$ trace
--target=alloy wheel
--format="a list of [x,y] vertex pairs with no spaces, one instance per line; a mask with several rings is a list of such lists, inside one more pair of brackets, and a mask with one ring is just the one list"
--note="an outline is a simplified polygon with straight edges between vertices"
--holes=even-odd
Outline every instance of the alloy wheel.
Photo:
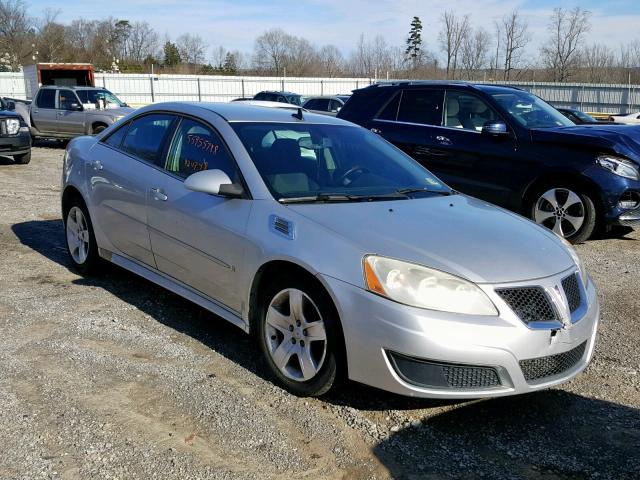
[[316,376],[322,367],[325,360],[327,349],[327,335],[324,322],[318,308],[308,295],[299,289],[289,288],[278,292],[271,301],[266,312],[264,333],[268,352],[273,362],[280,372],[290,379],[300,382],[308,381]]
[[586,215],[586,211],[584,203],[578,194],[568,189],[562,188],[554,188],[541,195],[534,206],[534,219],[537,223],[545,226],[553,231],[557,234],[563,237],[570,237],[576,234],[584,224]]
[[81,265],[86,261],[89,253],[90,235],[88,225],[82,210],[78,207],[74,205],[70,210],[67,216],[66,227],[66,234],[69,251],[75,263]]

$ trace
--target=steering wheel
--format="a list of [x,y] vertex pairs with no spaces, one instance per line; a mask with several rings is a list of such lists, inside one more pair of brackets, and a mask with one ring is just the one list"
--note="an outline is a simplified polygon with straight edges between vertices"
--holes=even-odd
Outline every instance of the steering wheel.
[[[368,173],[369,170],[359,165],[356,165],[348,170],[339,177],[337,181],[338,185],[345,186],[354,181],[355,179],[363,174]],[[356,174],[358,175],[353,179],[348,178]]]

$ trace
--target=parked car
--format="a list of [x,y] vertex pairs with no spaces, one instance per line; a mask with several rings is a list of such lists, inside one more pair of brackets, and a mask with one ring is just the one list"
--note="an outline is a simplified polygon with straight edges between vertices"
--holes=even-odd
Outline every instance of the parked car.
[[350,96],[320,96],[318,97],[309,97],[304,104],[304,108],[315,113],[320,113],[328,115],[336,116],[337,112],[342,108]]
[[305,100],[303,96],[295,93],[282,91],[263,91],[256,94],[253,98],[253,100],[258,100],[278,102],[285,103],[293,104],[298,106],[302,106]]
[[611,115],[608,120],[615,123],[630,124],[636,124],[640,123],[640,113],[634,113],[615,115]]
[[559,235],[574,243],[584,241],[592,235],[596,228],[619,224],[640,227],[640,133],[637,128],[609,125],[577,126],[537,96],[513,87],[490,85],[476,85],[459,82],[400,82],[375,85],[355,91],[338,116],[372,130],[403,150],[458,190],[522,214],[551,229]]
[[595,288],[572,247],[551,232],[519,216],[454,191],[404,153],[367,130],[335,118],[285,109],[257,107],[239,102],[219,104],[169,103],[148,106],[96,136],[75,138],[66,149],[63,168],[62,211],[70,260],[79,272],[87,273],[99,266],[99,258],[106,259],[191,300],[255,336],[265,366],[280,385],[296,395],[321,395],[344,377],[400,394],[422,397],[478,398],[530,392],[566,381],[586,367],[593,353],[599,309]]
[[584,124],[588,125],[592,125],[613,124],[614,122],[607,120],[598,120],[590,115],[586,113],[576,109],[572,108],[557,108],[557,110],[574,123],[578,125]]
[[44,86],[39,89],[34,101],[30,105],[16,104],[16,108],[30,128],[32,138],[44,137],[49,138],[71,138],[81,135],[96,134],[130,113],[134,110],[108,90],[97,87],[80,87]]
[[28,164],[31,159],[31,138],[29,133],[29,129],[19,114],[15,112],[15,101],[2,98],[0,101],[0,155],[13,157],[14,162],[18,164]]

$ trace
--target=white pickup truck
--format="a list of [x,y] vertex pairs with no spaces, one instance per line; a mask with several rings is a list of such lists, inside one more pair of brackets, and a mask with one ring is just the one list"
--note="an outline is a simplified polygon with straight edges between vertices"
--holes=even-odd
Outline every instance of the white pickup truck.
[[128,105],[120,100],[112,93],[104,88],[77,86],[72,87],[51,85],[41,87],[31,103],[16,103],[15,109],[23,118],[25,122],[30,128],[32,138],[44,137],[49,138],[71,138],[82,135],[92,135],[98,133],[133,111]]

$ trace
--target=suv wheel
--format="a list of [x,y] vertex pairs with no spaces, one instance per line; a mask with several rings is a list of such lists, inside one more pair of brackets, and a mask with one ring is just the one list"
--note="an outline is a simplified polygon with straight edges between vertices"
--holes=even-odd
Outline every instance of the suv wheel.
[[534,201],[531,207],[531,218],[537,223],[550,229],[560,236],[572,243],[580,243],[586,240],[593,234],[596,224],[596,211],[593,200],[586,194],[574,188],[556,187],[547,189],[543,189],[534,196]]
[[107,125],[102,124],[98,124],[92,127],[92,134],[95,135],[96,135],[103,131],[107,128]]
[[90,218],[85,205],[80,199],[74,199],[65,217],[64,224],[66,236],[68,252],[75,268],[81,273],[86,274],[94,271],[97,267],[100,260],[97,245]]
[[279,384],[292,393],[299,396],[318,396],[328,392],[336,382],[338,370],[337,355],[339,344],[338,315],[328,295],[320,292],[317,286],[303,278],[297,279],[282,277],[269,284],[261,298],[254,331],[268,368]]
[[29,150],[29,152],[19,155],[15,155],[14,158],[14,162],[17,164],[27,164],[30,162],[31,158],[31,153]]

